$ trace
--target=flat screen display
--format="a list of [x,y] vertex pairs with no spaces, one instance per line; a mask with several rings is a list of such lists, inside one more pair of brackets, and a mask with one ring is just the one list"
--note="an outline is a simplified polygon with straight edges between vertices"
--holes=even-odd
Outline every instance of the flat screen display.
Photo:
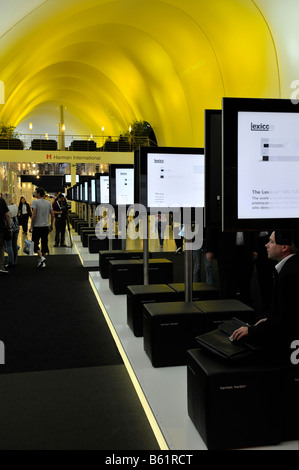
[[[64,181],[65,185],[67,185],[71,184],[72,180],[71,182],[71,174],[65,174],[64,177]],[[79,181],[79,175],[76,175],[76,183],[80,182]]]
[[84,190],[83,194],[84,202],[88,203],[89,201],[89,185],[88,181],[85,181],[84,184]]
[[96,181],[95,179],[91,179],[90,182],[90,186],[89,203],[92,204],[96,204]]
[[223,98],[223,230],[250,230],[277,229],[297,229],[299,217],[299,107],[288,100]]
[[116,205],[129,205],[134,203],[134,169],[130,168],[124,169],[116,168],[115,172],[116,184]]
[[115,206],[122,205],[129,205],[134,204],[134,166],[129,164],[127,165],[116,165],[110,165],[109,169],[110,187],[110,203]]
[[110,199],[109,198],[109,175],[107,174],[99,174],[101,175],[97,175],[96,183],[96,203],[99,204],[109,204]]
[[186,148],[148,147],[144,148],[140,147],[140,168],[141,204],[148,208],[189,208],[204,207],[204,148]]

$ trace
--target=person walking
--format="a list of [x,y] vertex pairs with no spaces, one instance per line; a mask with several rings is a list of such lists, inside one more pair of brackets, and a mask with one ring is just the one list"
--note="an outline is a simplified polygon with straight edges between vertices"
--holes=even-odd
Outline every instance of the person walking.
[[7,274],[10,272],[5,269],[4,246],[5,242],[4,232],[4,228],[6,224],[9,229],[11,229],[11,219],[7,205],[3,197],[0,197],[0,274]]
[[12,235],[10,240],[5,241],[5,250],[8,256],[8,264],[4,267],[8,267],[15,266],[17,263],[18,251],[20,247],[18,244],[19,228],[18,220],[17,216],[18,212],[18,208],[16,204],[14,204],[11,195],[8,193],[4,193],[3,197],[7,205],[11,219],[11,223]]
[[22,225],[24,235],[25,234],[27,234],[28,230],[28,223],[29,219],[32,215],[32,213],[29,205],[23,195],[20,199],[18,215],[19,225]]
[[[51,202],[45,199],[46,195],[44,188],[37,187],[35,191],[34,196],[36,199],[32,202],[31,207],[32,211],[31,226],[30,231],[32,234],[32,240],[34,243],[34,252],[37,253],[39,258],[38,263],[38,268],[42,268],[46,266],[46,260],[45,255],[49,253],[48,242],[48,236],[49,232],[53,230],[54,213],[53,211]],[[51,216],[51,224],[48,222]],[[41,248],[39,245],[41,241]]]

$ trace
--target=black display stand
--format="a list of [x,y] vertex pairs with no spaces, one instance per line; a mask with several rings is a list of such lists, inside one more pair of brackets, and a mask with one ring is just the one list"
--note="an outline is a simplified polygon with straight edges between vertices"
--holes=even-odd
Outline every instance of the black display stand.
[[[119,260],[109,261],[108,275],[110,288],[114,294],[127,294],[127,285],[140,285],[144,283],[144,260],[140,259],[123,259]],[[167,259],[161,258],[157,259],[149,259],[149,282],[154,283],[158,281],[168,283],[173,282],[173,263]]]
[[166,284],[150,284],[148,285],[129,285],[127,288],[127,324],[133,332],[136,337],[140,337],[143,336],[143,308],[144,304],[150,304],[158,302],[170,302],[179,300],[179,295],[175,290]]
[[241,320],[250,324],[254,324],[255,315],[255,311],[250,307],[238,300],[234,299],[228,299],[212,300],[207,299],[203,300],[194,301],[194,305],[202,311],[205,315],[206,320],[205,325],[206,332],[216,329],[220,323],[226,320],[230,320],[233,316]]
[[277,445],[281,440],[281,422],[280,409],[281,405],[280,382],[280,369],[274,366],[259,364],[247,365],[217,360],[199,349],[188,350],[187,357],[187,388],[188,414],[209,450],[230,449],[268,445]]
[[196,347],[196,343],[195,336],[203,333],[205,322],[204,314],[191,302],[187,302],[173,301],[175,302],[151,303],[144,304],[143,309],[143,341],[144,349],[151,362],[154,367],[177,366],[186,364],[186,360],[187,350]]
[[99,253],[99,271],[103,279],[109,279],[109,261],[136,259],[142,259],[143,255],[142,251],[138,252],[138,251],[115,250],[110,251],[111,250],[100,250]]
[[[217,288],[204,282],[194,282],[192,285],[192,301],[202,300],[209,299],[215,299],[215,300],[219,299],[220,294]],[[185,298],[185,283],[174,283],[168,285],[177,292],[178,296],[178,300],[183,301]]]
[[282,366],[281,371],[282,395],[282,408],[281,412],[282,420],[282,441],[299,440],[299,399],[298,401],[299,393],[299,365],[288,365]]

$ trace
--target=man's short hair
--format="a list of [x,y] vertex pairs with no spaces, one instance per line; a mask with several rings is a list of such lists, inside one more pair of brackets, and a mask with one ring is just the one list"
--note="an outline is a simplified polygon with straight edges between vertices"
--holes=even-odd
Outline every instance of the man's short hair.
[[37,193],[42,197],[44,197],[45,193],[45,190],[43,188],[39,187],[37,188],[36,189],[36,193]]
[[286,245],[290,246],[290,249],[292,253],[298,252],[299,242],[299,233],[298,231],[286,230],[275,230],[275,243],[279,245]]

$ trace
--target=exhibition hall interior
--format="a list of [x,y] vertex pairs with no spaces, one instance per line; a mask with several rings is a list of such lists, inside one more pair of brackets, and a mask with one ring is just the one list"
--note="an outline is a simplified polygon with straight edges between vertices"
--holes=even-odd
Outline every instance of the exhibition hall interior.
[[299,274],[299,136],[299,3],[293,0],[81,0],[0,0],[0,275],[1,297],[0,328],[0,450],[102,450],[122,464],[121,455],[160,456],[156,463],[188,464],[209,450],[299,450],[299,334],[297,297]]

